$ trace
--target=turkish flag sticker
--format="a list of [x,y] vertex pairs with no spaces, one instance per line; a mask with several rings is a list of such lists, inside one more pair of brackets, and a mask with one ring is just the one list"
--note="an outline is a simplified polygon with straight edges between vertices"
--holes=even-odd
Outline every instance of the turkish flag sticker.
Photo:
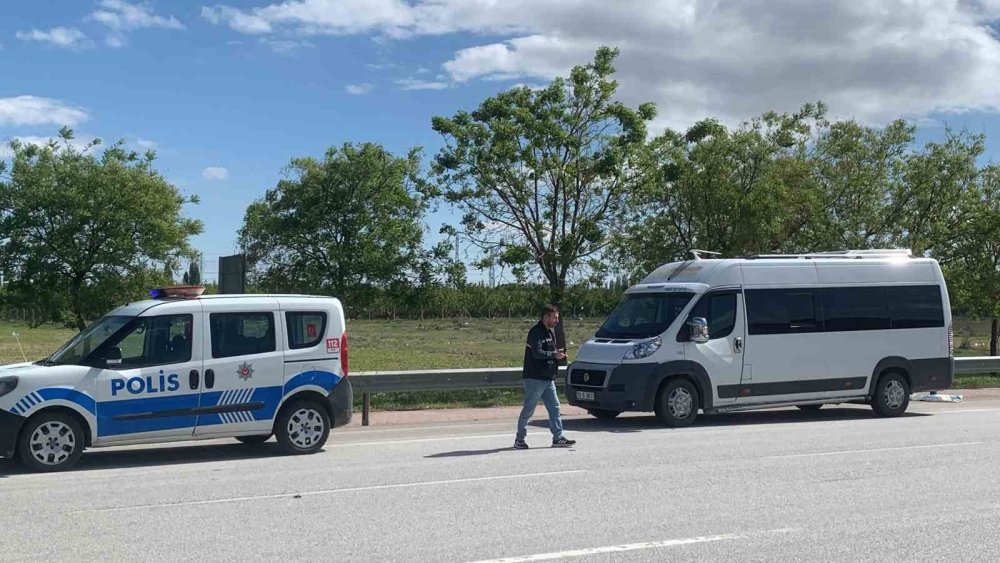
[[312,324],[308,324],[306,327],[306,331],[308,336],[311,337],[315,337],[317,332],[317,330],[316,325]]

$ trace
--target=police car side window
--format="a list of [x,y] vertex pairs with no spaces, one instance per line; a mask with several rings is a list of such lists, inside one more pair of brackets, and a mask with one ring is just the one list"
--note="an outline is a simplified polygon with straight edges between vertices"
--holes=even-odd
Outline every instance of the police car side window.
[[134,320],[117,335],[104,344],[97,354],[97,365],[101,364],[100,357],[104,357],[110,348],[115,347],[121,349],[122,363],[116,369],[128,369],[187,362],[191,360],[193,319],[192,315],[167,315],[169,316],[141,317]]
[[211,313],[210,318],[212,350],[212,358],[219,358],[266,353],[275,351],[276,347],[274,314],[270,313],[256,312],[244,313]]
[[286,312],[286,322],[288,330],[288,343],[289,349],[300,349],[311,348],[319,344],[325,334],[327,317],[325,312]]

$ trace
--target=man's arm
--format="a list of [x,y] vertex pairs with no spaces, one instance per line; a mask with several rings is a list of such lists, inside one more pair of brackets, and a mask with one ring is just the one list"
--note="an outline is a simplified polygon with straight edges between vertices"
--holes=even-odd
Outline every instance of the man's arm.
[[551,360],[556,359],[556,353],[553,351],[547,351],[542,349],[542,342],[544,335],[536,326],[529,331],[526,346],[531,350],[531,357],[536,360]]

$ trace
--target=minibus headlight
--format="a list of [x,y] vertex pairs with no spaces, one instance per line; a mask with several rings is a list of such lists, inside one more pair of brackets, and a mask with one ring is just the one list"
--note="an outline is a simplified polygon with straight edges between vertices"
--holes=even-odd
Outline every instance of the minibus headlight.
[[625,354],[624,359],[629,360],[639,359],[647,357],[653,354],[661,347],[662,343],[661,338],[657,337],[655,338],[635,345]]
[[0,377],[0,397],[5,396],[16,388],[18,383],[18,376],[9,376],[7,377]]

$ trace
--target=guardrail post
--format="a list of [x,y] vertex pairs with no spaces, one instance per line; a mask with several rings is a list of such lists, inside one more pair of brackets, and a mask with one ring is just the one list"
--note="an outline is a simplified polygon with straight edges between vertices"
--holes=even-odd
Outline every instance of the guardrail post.
[[362,416],[362,426],[369,426],[370,400],[370,393],[364,391],[363,395]]

